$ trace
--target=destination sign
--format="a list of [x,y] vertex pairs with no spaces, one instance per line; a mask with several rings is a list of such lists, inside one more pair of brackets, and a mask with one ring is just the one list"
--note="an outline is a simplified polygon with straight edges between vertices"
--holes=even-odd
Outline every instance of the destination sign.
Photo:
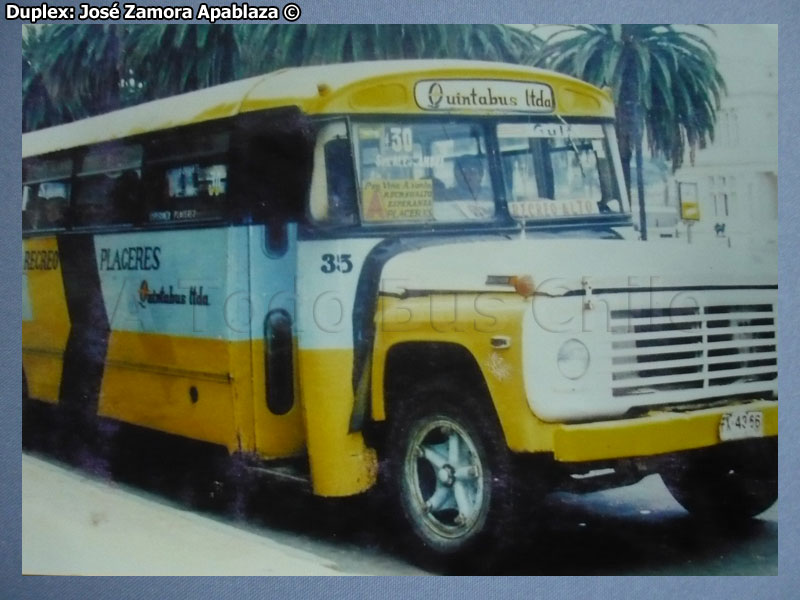
[[555,100],[552,88],[548,85],[541,83],[497,80],[456,79],[420,80],[415,86],[415,99],[419,107],[425,110],[441,111],[459,109],[468,109],[497,112],[549,113],[555,111]]

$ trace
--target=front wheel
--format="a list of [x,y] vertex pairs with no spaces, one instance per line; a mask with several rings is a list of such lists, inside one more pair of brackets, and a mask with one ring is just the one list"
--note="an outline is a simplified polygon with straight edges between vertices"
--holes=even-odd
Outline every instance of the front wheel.
[[429,397],[404,407],[393,421],[388,442],[389,456],[389,487],[405,520],[410,527],[406,530],[418,556],[439,564],[455,566],[479,548],[486,559],[509,534],[508,521],[512,514],[513,480],[509,466],[509,455],[494,415],[480,409],[472,401],[459,402]]
[[733,521],[754,517],[771,507],[778,498],[778,453],[777,438],[770,438],[726,444],[694,453],[661,474],[665,485],[676,500],[693,515],[715,521]]

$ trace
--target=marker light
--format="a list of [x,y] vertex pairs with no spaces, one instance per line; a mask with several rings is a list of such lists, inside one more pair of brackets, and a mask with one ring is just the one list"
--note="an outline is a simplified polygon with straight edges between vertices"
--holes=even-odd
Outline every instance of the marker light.
[[513,276],[510,278],[510,282],[513,286],[516,292],[526,298],[534,295],[535,289],[534,281],[530,275],[524,275],[522,276]]
[[589,352],[586,346],[580,341],[574,338],[566,341],[559,350],[557,358],[557,365],[563,376],[572,380],[576,380],[583,376],[587,371],[589,366],[590,360]]

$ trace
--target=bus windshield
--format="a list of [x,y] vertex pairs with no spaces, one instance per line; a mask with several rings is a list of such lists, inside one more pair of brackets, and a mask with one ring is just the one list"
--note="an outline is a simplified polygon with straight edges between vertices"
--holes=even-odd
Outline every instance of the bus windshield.
[[612,126],[600,123],[524,122],[449,120],[406,121],[398,120],[353,124],[361,204],[361,222],[367,225],[376,224],[486,222],[496,217],[496,193],[490,171],[497,162],[490,160],[487,141],[496,131],[502,172],[495,180],[503,182],[509,212],[513,218],[523,221],[597,216],[623,212],[618,176],[611,149],[614,143]]
[[601,124],[535,123],[500,123],[497,128],[498,139],[509,211],[517,220],[531,220],[595,215],[622,212],[622,204],[616,172],[609,143],[613,130],[610,126]]

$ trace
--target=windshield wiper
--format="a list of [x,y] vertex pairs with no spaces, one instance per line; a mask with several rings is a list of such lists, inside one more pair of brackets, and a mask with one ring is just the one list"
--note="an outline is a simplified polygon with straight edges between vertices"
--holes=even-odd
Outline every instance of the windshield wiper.
[[562,123],[566,129],[566,138],[568,143],[572,149],[575,154],[576,159],[582,176],[582,179],[586,180],[586,174],[583,167],[579,151],[569,132],[570,130],[570,125],[559,115],[555,115],[558,120]]

